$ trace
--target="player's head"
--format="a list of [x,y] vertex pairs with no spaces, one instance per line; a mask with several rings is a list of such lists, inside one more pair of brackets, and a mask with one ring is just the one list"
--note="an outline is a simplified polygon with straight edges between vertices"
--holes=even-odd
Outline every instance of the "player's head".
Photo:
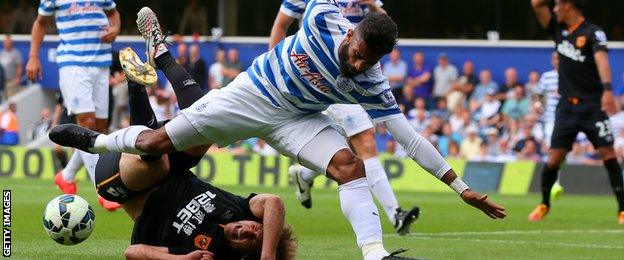
[[[263,224],[255,221],[246,221],[241,221],[229,223],[224,226],[224,234],[229,246],[236,250],[247,254],[248,258],[255,258],[261,254],[263,237]],[[290,225],[285,224],[278,244],[277,253],[277,259],[286,260],[295,259],[295,256],[297,248],[297,240]]]
[[340,70],[343,75],[350,77],[360,74],[377,64],[382,56],[391,52],[396,44],[397,32],[397,27],[390,17],[384,14],[374,13],[368,13],[365,17],[354,29],[348,31],[346,37],[341,44],[339,48]]
[[553,10],[555,14],[558,23],[564,23],[569,20],[572,15],[582,14],[582,11],[585,4],[585,0],[555,0],[555,5]]

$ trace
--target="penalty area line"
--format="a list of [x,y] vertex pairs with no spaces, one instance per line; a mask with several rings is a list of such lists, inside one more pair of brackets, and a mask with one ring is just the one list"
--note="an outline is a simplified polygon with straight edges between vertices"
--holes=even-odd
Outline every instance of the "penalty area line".
[[419,235],[417,236],[408,236],[405,238],[412,239],[435,240],[453,240],[465,242],[491,243],[506,244],[525,245],[548,246],[566,247],[579,248],[579,247],[591,249],[613,249],[624,250],[624,246],[603,245],[589,244],[567,243],[558,243],[538,241],[508,240],[502,240],[476,239],[453,237],[441,237],[423,236]]

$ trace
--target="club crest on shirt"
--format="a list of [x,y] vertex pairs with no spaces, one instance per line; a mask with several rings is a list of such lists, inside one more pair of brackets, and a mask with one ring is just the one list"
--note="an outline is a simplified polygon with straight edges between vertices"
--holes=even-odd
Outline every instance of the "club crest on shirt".
[[577,48],[581,48],[585,46],[586,42],[586,37],[584,36],[579,36],[578,38],[577,36],[576,42],[576,46]]
[[198,249],[207,250],[210,245],[212,238],[208,236],[201,234],[200,234],[195,237],[194,242],[195,245]]
[[355,85],[355,83],[350,79],[344,76],[340,75],[336,78],[336,85],[339,90],[343,92],[349,92],[353,90]]

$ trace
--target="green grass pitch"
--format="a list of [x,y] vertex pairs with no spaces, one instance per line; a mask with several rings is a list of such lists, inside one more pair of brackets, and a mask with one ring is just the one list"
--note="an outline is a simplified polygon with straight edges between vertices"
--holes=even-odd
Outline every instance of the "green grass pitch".
[[[610,196],[578,196],[566,194],[554,204],[553,212],[541,223],[529,223],[526,219],[528,214],[540,199],[536,195],[520,196],[508,196],[492,195],[493,199],[507,208],[508,216],[505,220],[495,221],[466,205],[455,194],[415,193],[398,193],[398,199],[403,206],[419,205],[422,210],[421,218],[415,222],[410,236],[398,237],[382,213],[385,246],[389,250],[401,248],[410,249],[403,255],[431,259],[624,259],[624,226],[617,225],[614,198]],[[92,186],[83,180],[79,186],[79,195],[88,200],[96,210],[96,227],[90,238],[77,246],[62,246],[49,239],[43,230],[41,222],[42,213],[47,202],[59,194],[51,180],[22,180],[0,179],[1,189],[12,189],[12,257],[20,259],[118,259],[123,257],[123,251],[129,243],[132,227],[131,220],[121,211],[110,213],[105,211],[97,204]],[[287,221],[293,225],[299,237],[299,259],[359,259],[361,255],[349,225],[341,214],[336,190],[313,190],[313,209],[307,210],[299,205],[291,189],[273,188],[224,187],[225,189],[241,195],[251,192],[279,194],[285,199],[287,210]]]

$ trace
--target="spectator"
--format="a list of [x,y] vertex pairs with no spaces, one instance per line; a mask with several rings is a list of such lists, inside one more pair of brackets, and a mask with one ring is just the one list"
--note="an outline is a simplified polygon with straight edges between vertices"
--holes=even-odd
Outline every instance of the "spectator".
[[203,35],[208,35],[208,30],[207,11],[203,5],[199,5],[197,0],[190,0],[188,4],[183,13],[179,28],[179,33],[186,35],[196,34]]
[[448,105],[447,104],[448,110],[453,111],[457,105],[463,105],[466,100],[469,100],[475,88],[478,83],[478,81],[474,74],[474,65],[472,61],[468,60],[463,65],[462,69],[462,73],[457,80],[453,85],[451,92],[447,97]]
[[402,110],[403,111],[408,111],[414,108],[413,103],[414,102],[416,98],[413,93],[412,89],[406,86],[407,87],[402,88],[402,96],[397,101],[398,104]]
[[415,131],[422,134],[427,126],[428,126],[430,122],[429,119],[429,112],[424,109],[420,108],[414,108],[414,112],[413,115],[414,115],[410,120],[409,118],[409,122]]
[[225,66],[222,70],[222,74],[224,75],[223,80],[223,86],[227,86],[230,82],[232,82],[237,75],[243,70],[243,68],[239,61],[239,54],[237,49],[232,48],[228,50],[227,56],[228,60],[225,64]]
[[477,111],[475,118],[480,121],[481,126],[491,126],[494,122],[495,118],[498,114],[501,107],[501,103],[496,97],[496,91],[492,89],[488,89],[486,97],[484,101],[480,104],[478,104],[478,108],[474,111]]
[[462,138],[460,134],[456,132],[453,132],[450,124],[448,123],[444,123],[442,127],[442,134],[438,139],[438,149],[443,156],[447,157],[449,153],[450,143],[452,142],[461,143]]
[[584,149],[582,145],[578,142],[574,142],[572,148],[570,152],[566,157],[566,163],[569,164],[575,164],[573,165],[580,164],[584,164],[587,158],[586,157]]
[[541,161],[541,157],[539,153],[538,152],[538,147],[536,140],[532,138],[530,138],[526,140],[524,146],[518,154],[517,152],[517,156],[519,160],[528,160],[536,162],[540,162]]
[[172,103],[172,93],[164,89],[156,88],[149,88],[152,90],[150,94],[150,103],[154,112],[157,121],[162,121],[172,119],[175,115],[174,107]]
[[470,121],[470,114],[466,109],[461,106],[458,106],[454,109],[453,113],[449,118],[449,122],[451,126],[452,131],[455,132],[460,132]]
[[439,117],[445,122],[449,119],[450,115],[450,113],[447,108],[447,99],[444,97],[443,97],[438,100],[437,105],[436,103],[437,108],[431,112],[432,117],[433,116],[437,116]]
[[35,121],[34,126],[31,130],[30,128],[29,136],[30,140],[34,140],[41,136],[42,136],[46,135],[51,126],[50,110],[47,108],[43,108],[40,115],[40,119],[36,122]]
[[111,87],[111,91],[113,96],[114,105],[113,110],[111,117],[111,121],[110,126],[111,130],[122,129],[122,122],[125,118],[129,118],[129,112],[128,107],[129,101],[128,84],[126,80],[125,75],[122,71],[114,71],[109,79],[109,83]]
[[425,64],[425,57],[423,53],[419,51],[413,55],[413,67],[409,71],[407,80],[406,89],[408,89],[412,92],[414,97],[419,97],[424,99],[427,103],[428,107],[432,107],[431,105],[432,85],[432,73],[431,68]]
[[182,42],[184,41],[179,41],[178,44],[177,49],[178,53],[178,57],[176,58],[176,62],[182,66],[186,69],[188,69],[189,64],[188,51],[186,43]]
[[[392,137],[387,130],[383,124],[377,124],[376,128],[375,139],[376,143],[379,144],[378,147],[378,152],[386,152],[386,145],[389,141],[393,141]],[[380,144],[385,144],[383,145]]]
[[450,92],[453,82],[457,79],[458,75],[458,71],[456,67],[449,63],[448,57],[446,53],[441,53],[438,58],[438,65],[434,69],[434,81],[433,96],[436,103],[439,98],[445,96]]
[[16,33],[29,33],[31,29],[37,15],[37,11],[35,6],[31,5],[28,0],[20,0],[18,6],[14,11],[14,17],[12,25],[12,28],[11,32]]
[[20,83],[22,76],[22,56],[21,52],[13,47],[13,42],[10,35],[6,35],[4,42],[4,47],[2,51],[0,51],[0,63],[4,69],[5,85],[5,98],[8,99],[20,91]]
[[188,69],[188,73],[196,80],[199,85],[201,89],[206,91],[208,90],[207,81],[207,76],[206,65],[205,61],[201,58],[199,44],[192,44],[189,49],[190,55],[190,59]]
[[426,108],[426,101],[422,98],[415,98],[413,101],[412,109],[409,110],[407,114],[407,118],[410,119],[415,117],[418,110],[422,110],[425,111],[426,117],[429,118],[429,113]]
[[18,119],[16,115],[16,103],[9,103],[7,110],[3,112],[0,118],[0,145],[15,145],[19,144],[19,126]]
[[504,153],[501,149],[501,142],[499,138],[499,133],[497,129],[493,127],[489,127],[486,131],[488,147],[487,154],[491,157],[489,158],[494,158],[502,154]]
[[515,86],[519,84],[518,75],[516,68],[510,67],[505,70],[504,75],[505,80],[503,85],[499,86],[497,97],[499,100],[503,101],[508,98],[510,94],[509,93],[513,88]]
[[408,71],[408,67],[406,62],[401,59],[401,53],[398,48],[394,48],[389,55],[390,60],[383,64],[383,74],[387,77],[389,85],[397,99],[401,99],[402,95],[401,89],[402,89],[406,82],[406,78]]
[[492,80],[492,76],[490,70],[485,69],[480,72],[479,78],[479,82],[473,92],[470,98],[470,103],[479,103],[484,100],[488,90],[498,91],[498,86],[496,82]]
[[512,119],[519,119],[523,117],[528,112],[530,104],[529,98],[525,95],[524,91],[524,87],[521,85],[516,85],[513,89],[513,91],[510,98],[506,100],[503,106],[502,111],[503,114]]
[[528,80],[526,84],[524,85],[525,87],[525,94],[529,97],[533,97],[536,93],[536,88],[538,85],[540,78],[540,74],[537,70],[533,70],[529,72],[528,76]]
[[265,140],[260,139],[256,139],[256,142],[253,144],[252,151],[262,156],[276,156],[280,154],[273,148],[264,141]]
[[223,80],[224,76],[222,72],[226,62],[225,55],[225,51],[222,49],[218,49],[215,53],[215,62],[210,66],[209,71],[209,87],[212,91],[212,89],[217,89],[223,87]]
[[460,156],[465,159],[470,160],[477,156],[479,153],[480,147],[483,141],[478,135],[478,130],[476,126],[472,125],[466,129],[466,131],[468,136],[465,138],[463,138],[460,147]]
[[448,154],[447,158],[461,158],[460,150],[458,142],[452,141],[449,143]]

